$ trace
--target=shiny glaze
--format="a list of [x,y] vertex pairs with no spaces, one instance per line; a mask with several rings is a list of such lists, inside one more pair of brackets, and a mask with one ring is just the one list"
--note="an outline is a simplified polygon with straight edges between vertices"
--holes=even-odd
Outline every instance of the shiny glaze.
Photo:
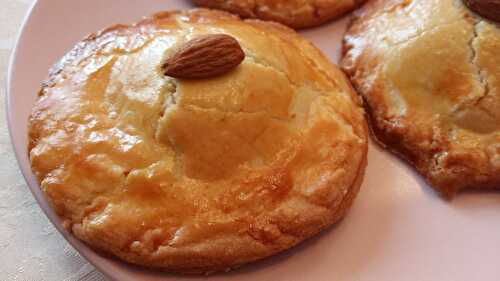
[[343,66],[350,74],[356,86],[366,100],[372,114],[375,130],[379,132],[380,139],[414,163],[420,171],[424,173],[431,182],[445,193],[452,194],[461,188],[496,188],[500,183],[500,166],[498,161],[500,154],[500,58],[497,54],[500,47],[500,30],[497,25],[474,15],[459,0],[387,1],[376,0],[366,5],[346,37],[346,55]]
[[[295,219],[302,217],[308,223],[308,214],[300,214],[305,210],[324,213],[340,204],[349,191],[362,166],[367,145],[362,110],[353,100],[353,96],[338,70],[320,61],[319,52],[287,30],[267,34],[260,29],[259,24],[249,25],[223,14],[219,20],[203,16],[206,11],[184,15],[162,14],[133,27],[115,27],[91,39],[68,55],[53,72],[33,110],[30,122],[30,159],[44,191],[55,209],[75,235],[97,247],[109,250],[133,262],[168,268],[177,257],[189,267],[192,260],[180,257],[188,251],[195,261],[203,260],[201,266],[215,261],[204,260],[196,250],[208,246],[210,255],[220,256],[218,263],[231,265],[266,255],[297,242]],[[204,80],[179,80],[164,76],[161,67],[164,59],[177,45],[201,34],[226,32],[239,39],[248,57],[237,69],[223,76]],[[276,230],[273,221],[282,221],[289,229]],[[250,245],[251,251],[239,250]],[[233,261],[236,254],[242,261]]]

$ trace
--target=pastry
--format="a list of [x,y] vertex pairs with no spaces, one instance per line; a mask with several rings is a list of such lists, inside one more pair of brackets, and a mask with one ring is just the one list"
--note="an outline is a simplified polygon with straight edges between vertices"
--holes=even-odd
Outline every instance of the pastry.
[[70,232],[93,247],[115,255],[131,263],[181,273],[206,273],[228,269],[269,256],[293,246],[341,219],[346,213],[358,191],[365,167],[367,147],[367,132],[361,104],[343,73],[329,62],[318,49],[284,26],[253,20],[244,21],[224,11],[199,10],[160,13],[132,25],[118,25],[90,36],[75,46],[51,71],[32,110],[29,125],[29,150],[32,167],[48,200]]
[[304,28],[317,26],[339,17],[352,10],[360,6],[365,0],[191,0],[196,4],[204,7],[222,9],[239,15],[245,18],[255,18],[280,22],[293,28]]
[[374,134],[383,145],[409,162],[427,179],[431,186],[446,196],[451,196],[464,189],[500,189],[500,55],[500,29],[498,24],[482,17],[468,9],[461,1],[451,0],[376,0],[368,3],[356,15],[344,39],[344,54],[342,65],[359,93],[363,96]]

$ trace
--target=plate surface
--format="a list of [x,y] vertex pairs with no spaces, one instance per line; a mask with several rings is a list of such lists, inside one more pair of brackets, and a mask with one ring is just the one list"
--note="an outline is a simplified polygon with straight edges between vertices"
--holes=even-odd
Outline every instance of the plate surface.
[[[500,193],[474,193],[462,194],[452,201],[448,202],[441,199],[405,164],[371,143],[366,176],[360,194],[347,218],[342,222],[316,237],[285,253],[230,273],[211,276],[210,280],[261,280],[286,281],[313,280],[317,281],[336,280],[392,280],[407,281],[426,280],[481,281],[500,280]],[[45,79],[49,67],[78,41],[87,34],[116,23],[129,23],[160,10],[190,8],[188,1],[176,0],[94,0],[78,1],[56,0],[39,0],[33,7],[20,36],[9,70],[7,108],[9,126],[13,143],[20,167],[35,197],[46,214],[72,245],[93,264],[113,280],[127,281],[138,280],[145,281],[195,279],[199,277],[183,277],[144,270],[96,253],[61,229],[59,220],[48,206],[31,171],[27,154],[27,119],[41,82]],[[334,61],[338,60],[341,38],[348,20],[347,18],[325,26],[305,31],[303,35],[311,40]]]

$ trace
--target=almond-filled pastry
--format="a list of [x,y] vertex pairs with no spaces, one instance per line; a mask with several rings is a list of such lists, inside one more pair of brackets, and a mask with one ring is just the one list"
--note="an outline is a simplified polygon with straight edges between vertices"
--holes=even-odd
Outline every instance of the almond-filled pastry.
[[68,230],[91,246],[113,254],[131,263],[182,273],[206,273],[229,269],[282,251],[317,233],[343,217],[357,194],[364,172],[367,148],[367,132],[361,105],[342,72],[335,67],[314,47],[291,30],[277,24],[242,20],[228,13],[201,9],[182,12],[162,12],[133,25],[117,25],[84,39],[53,68],[32,111],[29,128],[29,148],[32,167],[48,200]]
[[500,25],[494,19],[500,20],[500,1],[418,0],[376,0],[368,3],[357,14],[345,37],[343,67],[350,77],[355,87],[365,100],[372,127],[377,139],[389,149],[408,161],[421,173],[436,190],[449,197],[464,189],[500,189]]
[[191,0],[196,4],[204,7],[222,9],[239,15],[245,18],[258,18],[264,20],[270,20],[279,22],[294,28],[304,28],[317,26],[334,19],[338,18],[360,6],[366,0]]

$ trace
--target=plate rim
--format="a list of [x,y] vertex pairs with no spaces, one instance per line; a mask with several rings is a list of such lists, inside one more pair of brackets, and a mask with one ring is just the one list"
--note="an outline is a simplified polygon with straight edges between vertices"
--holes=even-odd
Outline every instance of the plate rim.
[[37,207],[41,209],[45,216],[56,229],[63,237],[66,242],[70,245],[89,263],[101,272],[107,279],[114,281],[119,281],[113,275],[109,273],[105,266],[96,262],[91,256],[100,256],[97,252],[89,246],[78,240],[62,227],[60,220],[52,209],[42,207],[46,202],[36,194],[35,189],[40,186],[33,186],[26,169],[24,169],[21,160],[27,155],[21,155],[21,150],[20,145],[15,139],[13,126],[12,95],[12,91],[13,77],[15,77],[15,67],[19,54],[19,47],[26,34],[26,27],[31,20],[33,11],[39,6],[42,0],[35,0],[30,5],[23,19],[10,54],[8,62],[5,87],[5,104],[4,106],[8,133],[10,142],[12,146],[17,165],[32,196],[37,203]]

